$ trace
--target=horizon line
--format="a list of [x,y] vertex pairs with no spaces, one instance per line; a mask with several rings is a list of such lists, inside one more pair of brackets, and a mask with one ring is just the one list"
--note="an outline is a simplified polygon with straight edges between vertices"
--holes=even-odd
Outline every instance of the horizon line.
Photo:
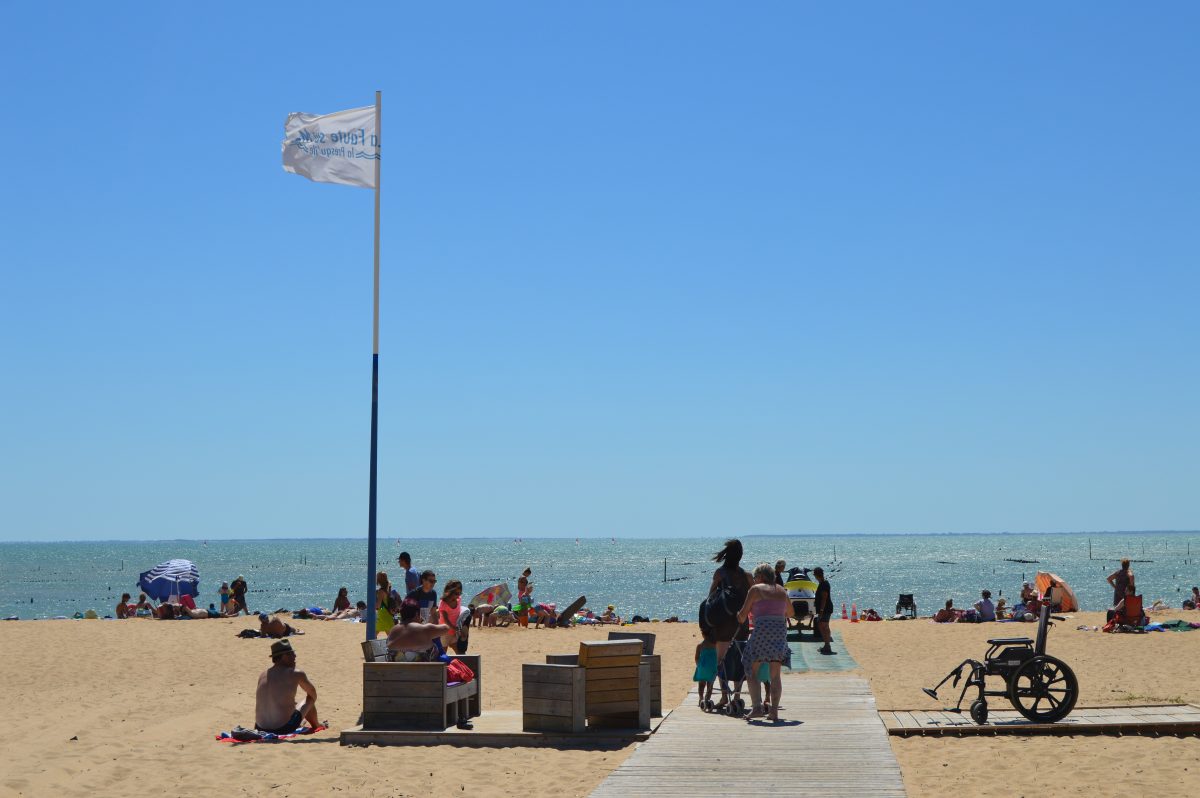
[[[624,540],[718,539],[727,538],[843,537],[895,536],[899,535],[926,536],[1021,535],[1077,535],[1152,534],[1171,535],[1200,534],[1200,530],[1085,530],[1081,531],[1002,531],[910,532],[904,531],[874,532],[747,533],[730,536],[725,534],[648,536],[584,535],[571,536],[537,535],[510,537],[506,535],[450,536],[417,536],[397,538],[390,535],[377,537],[377,541],[391,539],[397,541],[496,540],[517,542],[527,540],[602,540],[606,538]],[[151,539],[129,538],[34,540],[0,540],[0,545],[26,544],[115,543],[189,543],[275,541],[367,541],[365,536],[279,536],[275,537],[261,537],[155,538]]]

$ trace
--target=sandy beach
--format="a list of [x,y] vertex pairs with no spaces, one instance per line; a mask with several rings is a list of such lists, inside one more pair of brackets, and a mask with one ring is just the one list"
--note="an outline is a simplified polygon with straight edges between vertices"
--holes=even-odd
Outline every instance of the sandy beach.
[[[633,746],[596,750],[341,747],[336,731],[356,724],[361,705],[360,624],[295,621],[307,634],[293,639],[299,663],[318,687],[320,713],[333,729],[291,744],[230,746],[212,739],[219,730],[252,723],[254,678],[268,663],[268,641],[237,639],[236,632],[256,624],[244,618],[203,621],[43,621],[0,624],[1,668],[11,729],[0,786],[1,795],[121,795],[133,791],[167,795],[451,795],[585,796],[633,750]],[[1177,795],[1200,791],[1200,746],[1195,738],[1065,737],[1059,738],[891,739],[910,795],[1035,795],[1088,792],[1094,795]],[[1200,632],[1113,636],[1074,629],[1102,621],[1099,613],[1081,613],[1052,630],[1048,650],[1071,664],[1081,680],[1081,706],[1180,701],[1200,704],[1200,685],[1194,677]],[[930,708],[933,703],[920,692],[967,656],[982,656],[986,637],[1032,633],[1032,625],[938,625],[921,620],[900,623],[836,624],[883,709]],[[472,634],[472,652],[485,655],[485,709],[520,709],[520,663],[540,661],[545,653],[574,652],[580,639],[604,638],[608,629],[539,630],[485,629]],[[653,624],[636,627],[658,633],[657,652],[663,655],[664,708],[677,706],[691,687],[696,624]],[[819,689],[821,676],[808,676],[802,689]],[[1177,611],[1162,618],[1195,616]]]

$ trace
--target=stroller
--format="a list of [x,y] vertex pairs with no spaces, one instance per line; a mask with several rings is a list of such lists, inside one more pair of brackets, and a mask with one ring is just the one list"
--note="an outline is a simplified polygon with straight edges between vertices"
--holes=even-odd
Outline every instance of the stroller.
[[[748,634],[747,626],[740,625],[723,658],[717,664],[717,675],[723,696],[729,696],[728,704],[721,708],[721,712],[738,718],[745,713],[746,705],[740,694],[746,677],[742,656]],[[699,625],[702,633],[707,634],[715,628],[706,615],[706,604],[702,602],[700,606]],[[716,711],[717,707],[710,698],[705,704],[704,709],[709,712]]]

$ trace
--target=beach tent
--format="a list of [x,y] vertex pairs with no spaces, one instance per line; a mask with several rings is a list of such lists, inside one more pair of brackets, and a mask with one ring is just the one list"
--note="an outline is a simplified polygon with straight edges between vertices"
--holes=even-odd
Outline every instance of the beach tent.
[[1054,597],[1058,598],[1063,612],[1070,612],[1079,611],[1079,606],[1076,596],[1065,580],[1053,573],[1049,572],[1038,571],[1036,575],[1036,589],[1039,594],[1044,594],[1049,587],[1052,579],[1058,583]]
[[139,588],[151,598],[162,602],[172,596],[187,594],[196,597],[199,593],[199,573],[194,563],[185,559],[173,559],[159,564],[147,572],[141,573],[138,583]]

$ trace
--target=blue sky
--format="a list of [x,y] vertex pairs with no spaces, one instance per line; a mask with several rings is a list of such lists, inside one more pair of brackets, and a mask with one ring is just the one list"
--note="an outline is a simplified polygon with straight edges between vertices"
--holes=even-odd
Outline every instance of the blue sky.
[[379,534],[384,536],[633,536],[798,533],[1197,529],[1200,525],[1199,107],[1195,4],[862,4],[620,2],[349,6],[309,4],[4,5],[0,93],[8,152],[0,201],[0,356],[0,540],[365,536],[370,395],[372,192],[311,182],[281,171],[279,145],[287,112],[325,113],[384,100]]

